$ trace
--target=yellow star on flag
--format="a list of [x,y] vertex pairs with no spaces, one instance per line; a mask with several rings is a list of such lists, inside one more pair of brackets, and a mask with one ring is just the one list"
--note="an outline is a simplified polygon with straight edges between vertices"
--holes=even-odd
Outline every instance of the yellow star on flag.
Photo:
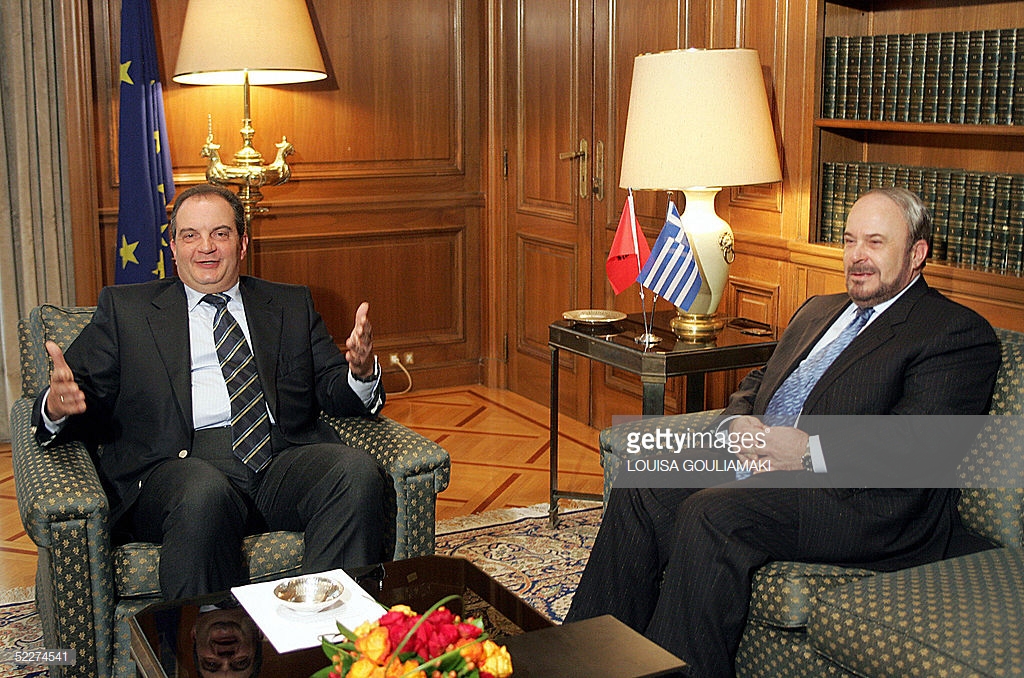
[[120,64],[120,81],[133,85],[134,83],[130,76],[129,77],[128,71],[133,61],[130,60]]
[[125,236],[122,235],[122,243],[119,252],[122,264],[122,269],[126,268],[127,264],[129,263],[139,264],[139,262],[135,256],[135,250],[138,246],[139,242],[128,243]]
[[164,253],[161,248],[158,255],[157,268],[151,271],[157,278],[162,279],[166,277],[166,271],[164,257]]

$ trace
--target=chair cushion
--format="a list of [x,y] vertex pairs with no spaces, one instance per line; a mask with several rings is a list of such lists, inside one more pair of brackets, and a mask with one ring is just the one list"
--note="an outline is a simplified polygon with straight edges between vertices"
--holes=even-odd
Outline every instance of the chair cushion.
[[781,629],[798,629],[806,626],[815,596],[824,590],[876,575],[874,571],[863,569],[811,563],[778,561],[769,563],[756,571],[752,583],[751,603],[748,615],[749,619]]
[[[251,582],[265,581],[299,574],[304,550],[302,533],[278,531],[246,537],[243,543],[243,554]],[[160,597],[160,590],[158,569],[161,545],[145,542],[132,542],[114,549],[114,584],[119,598]]]
[[1016,548],[998,548],[953,559],[881,574],[821,593],[808,623],[808,632],[815,649],[833,661],[859,675],[900,678],[947,676],[1017,676],[1024,663],[1024,550]]

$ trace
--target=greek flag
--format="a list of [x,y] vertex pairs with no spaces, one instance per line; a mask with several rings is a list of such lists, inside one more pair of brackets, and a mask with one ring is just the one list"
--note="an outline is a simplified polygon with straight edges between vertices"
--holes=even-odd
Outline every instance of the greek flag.
[[684,310],[688,310],[693,303],[701,287],[702,280],[697,263],[682,227],[680,217],[674,202],[669,200],[666,222],[655,243],[651,253],[637,279],[644,286]]

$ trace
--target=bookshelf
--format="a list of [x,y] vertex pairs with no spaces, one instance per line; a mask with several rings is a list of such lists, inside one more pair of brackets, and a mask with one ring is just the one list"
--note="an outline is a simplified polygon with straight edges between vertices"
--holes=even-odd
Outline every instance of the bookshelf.
[[951,285],[994,286],[1024,291],[1024,133],[1024,3],[970,0],[925,3],[918,0],[838,0],[819,4],[818,58],[813,186],[815,196],[809,241],[838,248],[846,211],[861,190],[880,184],[903,185],[921,194],[936,215],[931,270]]

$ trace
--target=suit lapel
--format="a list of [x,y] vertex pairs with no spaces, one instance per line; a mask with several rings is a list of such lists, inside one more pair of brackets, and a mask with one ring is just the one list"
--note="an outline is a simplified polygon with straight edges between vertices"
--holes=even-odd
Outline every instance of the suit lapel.
[[191,363],[187,299],[181,282],[167,287],[155,296],[147,317],[147,322],[161,360],[168,375],[177,406],[189,429],[193,426],[191,378]]
[[270,410],[277,420],[276,379],[282,328],[282,310],[262,287],[254,283],[254,279],[244,276],[240,282],[240,287],[252,344],[252,349],[266,400]]

